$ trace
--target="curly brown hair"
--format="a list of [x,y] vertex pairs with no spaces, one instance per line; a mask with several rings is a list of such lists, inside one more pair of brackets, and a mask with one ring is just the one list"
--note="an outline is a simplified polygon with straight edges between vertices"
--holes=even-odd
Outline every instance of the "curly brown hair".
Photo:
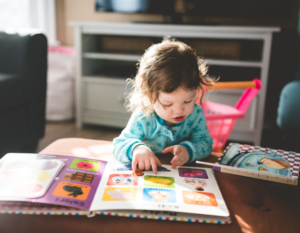
[[128,79],[128,81],[133,83],[133,91],[128,95],[126,107],[132,112],[140,107],[144,114],[151,114],[153,111],[153,104],[158,101],[159,92],[171,93],[180,87],[189,90],[201,91],[200,100],[201,105],[205,91],[203,85],[210,86],[214,85],[214,81],[205,76],[207,72],[207,67],[205,62],[199,58],[195,50],[186,44],[185,43],[168,38],[157,44],[150,46],[146,51],[138,64],[138,71],[136,77],[133,79]]

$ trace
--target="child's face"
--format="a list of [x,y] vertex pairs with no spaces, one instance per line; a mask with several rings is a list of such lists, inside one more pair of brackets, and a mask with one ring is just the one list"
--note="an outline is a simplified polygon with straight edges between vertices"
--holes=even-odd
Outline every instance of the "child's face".
[[194,109],[196,92],[195,90],[186,90],[180,87],[178,89],[171,93],[160,92],[158,98],[159,101],[156,101],[153,106],[158,116],[162,118],[168,126],[172,126],[185,120],[185,118],[189,116],[193,110]]
[[271,159],[265,158],[264,158],[260,161],[264,163],[263,164],[269,167],[274,168],[280,169],[284,169],[284,166],[277,162]]

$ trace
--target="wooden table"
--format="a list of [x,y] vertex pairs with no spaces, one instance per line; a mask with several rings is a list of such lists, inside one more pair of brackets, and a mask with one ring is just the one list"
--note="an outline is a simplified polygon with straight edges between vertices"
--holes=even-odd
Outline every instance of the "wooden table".
[[[218,233],[223,232],[250,232],[261,233],[272,232],[270,233],[296,232],[300,232],[300,187],[249,178],[223,173],[216,173],[217,180],[219,184],[220,189],[231,215],[232,223],[228,225],[219,225],[181,222],[173,222],[158,220],[151,220],[121,217],[97,215],[91,218],[84,216],[57,216],[53,215],[49,216],[35,215],[16,215],[4,214],[0,215],[0,233],[36,233],[44,233],[63,232],[67,233],[112,232],[148,233],[159,232],[214,232]],[[53,154],[68,155],[107,160],[113,160],[112,155],[112,142],[106,141],[92,140],[76,138],[58,139],[39,153],[41,154]],[[169,164],[172,156],[160,156],[161,163]],[[218,154],[213,154],[206,161],[214,162],[218,159]],[[192,166],[200,166],[197,164],[192,164]]]

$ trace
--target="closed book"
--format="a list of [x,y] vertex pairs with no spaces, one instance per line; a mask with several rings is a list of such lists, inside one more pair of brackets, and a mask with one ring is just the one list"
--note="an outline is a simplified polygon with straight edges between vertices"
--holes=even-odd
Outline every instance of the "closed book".
[[293,185],[297,185],[298,183],[300,159],[300,153],[275,149],[261,147],[241,144],[230,143],[216,164],[212,164],[215,171],[225,172],[227,173],[249,177],[266,180],[282,183]]

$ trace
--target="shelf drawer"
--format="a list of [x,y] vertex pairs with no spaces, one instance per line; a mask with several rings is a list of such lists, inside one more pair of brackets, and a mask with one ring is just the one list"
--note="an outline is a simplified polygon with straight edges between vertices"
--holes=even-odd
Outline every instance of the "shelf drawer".
[[109,126],[125,128],[126,126],[131,114],[129,113],[120,113],[116,114],[115,112],[102,111],[98,110],[86,110],[83,114],[82,118],[84,123],[97,124]]
[[88,110],[97,110],[113,112],[118,113],[127,113],[127,112],[124,106],[125,102],[126,94],[123,93],[129,93],[130,89],[130,85],[126,85],[126,81],[122,80],[104,81],[99,79],[99,80],[84,82],[83,85],[83,109]]

